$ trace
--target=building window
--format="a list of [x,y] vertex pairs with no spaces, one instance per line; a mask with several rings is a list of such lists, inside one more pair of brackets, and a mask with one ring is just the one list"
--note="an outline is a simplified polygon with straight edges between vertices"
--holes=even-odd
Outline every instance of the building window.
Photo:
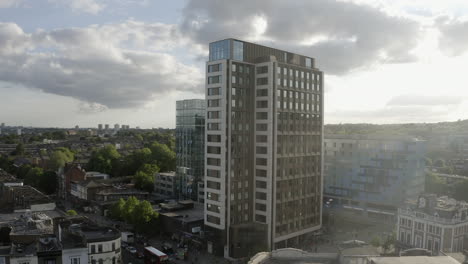
[[220,124],[218,123],[208,123],[207,126],[207,130],[212,131],[216,131],[220,130]]
[[260,66],[262,67],[257,67],[256,69],[256,73],[259,74],[263,74],[268,73],[268,66]]
[[92,254],[96,253],[96,246],[95,245],[91,245],[91,254]]
[[211,99],[209,100],[208,101],[208,107],[219,107],[219,101],[221,100],[217,99]]
[[214,88],[208,88],[208,94],[209,96],[216,95],[220,95],[220,88],[218,87]]
[[217,217],[211,215],[207,215],[207,222],[219,225],[220,223],[220,219],[221,218]]
[[265,170],[260,169],[256,169],[256,176],[259,177],[266,177],[267,175],[267,171]]
[[76,256],[77,257],[70,257],[70,264],[80,264],[80,257]]
[[256,119],[263,120],[269,119],[268,118],[268,112],[257,112],[256,115]]
[[56,264],[56,260],[54,259],[46,259],[45,261],[44,259],[44,264]]
[[232,84],[236,84],[236,76],[232,76],[231,79],[232,77]]
[[214,166],[220,166],[220,159],[214,158],[207,158],[207,165]]
[[219,195],[215,193],[207,192],[207,199],[210,200],[215,201],[219,201]]
[[268,96],[268,89],[257,89],[256,94],[258,96]]
[[305,58],[305,66],[309,68],[312,68],[312,59],[310,58]]
[[262,215],[260,215],[256,214],[255,217],[255,221],[263,223],[266,223],[266,216]]
[[257,146],[256,149],[256,153],[259,154],[267,154],[267,147],[259,146]]
[[101,264],[105,263],[104,262],[103,259],[99,259],[98,263]]
[[259,131],[267,131],[268,127],[268,124],[256,124],[256,130]]
[[256,184],[256,188],[266,189],[267,187],[267,183],[264,181],[258,181],[257,179]]
[[259,108],[267,108],[268,106],[268,101],[264,101],[266,100],[262,101],[256,101],[256,107]]
[[262,78],[257,78],[256,83],[258,85],[267,85],[268,83],[268,78],[264,77]]
[[220,111],[208,111],[208,119],[219,119],[220,115]]
[[255,203],[255,209],[259,211],[266,211],[266,205],[264,204],[259,203]]
[[221,142],[221,135],[207,135],[207,141],[210,142]]
[[220,172],[219,170],[207,169],[207,176],[210,177],[216,178],[220,178]]
[[209,73],[213,72],[217,72],[221,71],[222,67],[222,64],[211,64],[213,65],[208,65],[208,71]]
[[220,190],[220,184],[219,182],[207,181],[207,188],[218,190]]
[[266,143],[267,141],[267,136],[265,135],[256,135],[256,141],[262,143]]
[[112,245],[112,251],[115,251],[115,242],[113,242]]
[[221,79],[221,76],[219,75],[215,76],[209,76],[208,79],[208,84],[211,84],[220,83]]
[[255,192],[255,199],[262,200],[266,200],[266,193],[262,192]]
[[220,154],[221,152],[221,147],[211,146],[207,146],[207,153],[212,154]]
[[220,213],[220,206],[218,206],[207,203],[207,211],[218,213]]
[[267,165],[267,159],[263,158],[256,158],[256,165],[265,166]]

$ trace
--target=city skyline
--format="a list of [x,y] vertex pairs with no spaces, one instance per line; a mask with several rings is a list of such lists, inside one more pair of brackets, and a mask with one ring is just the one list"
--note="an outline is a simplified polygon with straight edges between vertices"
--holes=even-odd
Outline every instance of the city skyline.
[[[241,12],[232,12],[247,6],[241,3],[221,5],[208,1],[147,1],[83,0],[61,1],[2,0],[0,4],[0,35],[4,41],[0,43],[1,63],[6,66],[0,68],[0,121],[13,125],[51,127],[92,127],[106,119],[112,124],[124,121],[133,126],[174,128],[175,100],[203,98],[203,86],[204,62],[208,53],[206,43],[229,36],[314,57],[323,62],[323,69],[327,74],[325,123],[399,123],[453,121],[466,118],[468,91],[462,88],[468,83],[468,77],[462,73],[468,62],[466,53],[468,46],[462,33],[468,25],[462,18],[468,13],[468,3],[458,0],[440,2],[434,1],[384,1],[370,0],[297,2],[294,7],[308,12],[289,12],[283,1],[271,1],[267,7],[258,0]],[[233,26],[235,22],[242,21],[241,26]],[[304,26],[309,30],[296,30]],[[135,124],[127,120],[139,120]]]

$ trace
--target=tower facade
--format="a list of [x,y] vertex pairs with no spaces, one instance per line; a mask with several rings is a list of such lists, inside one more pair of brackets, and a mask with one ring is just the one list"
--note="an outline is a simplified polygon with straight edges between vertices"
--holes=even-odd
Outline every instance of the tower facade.
[[216,254],[237,258],[254,254],[259,251],[298,245],[310,233],[321,228],[323,112],[323,73],[317,69],[313,58],[233,39],[225,39],[210,44],[209,60],[206,66],[206,102],[205,193],[205,222],[209,250]]
[[202,202],[204,198],[203,187],[204,163],[205,120],[206,104],[205,99],[191,99],[187,100],[176,101],[176,171],[178,182],[178,198],[183,199],[193,199],[191,200]]

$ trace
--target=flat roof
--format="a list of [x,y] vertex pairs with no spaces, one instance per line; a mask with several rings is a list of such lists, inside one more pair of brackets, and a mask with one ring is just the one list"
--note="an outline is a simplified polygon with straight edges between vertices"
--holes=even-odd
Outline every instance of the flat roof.
[[376,257],[370,258],[372,264],[461,264],[456,260],[449,256],[403,256],[401,257]]
[[167,256],[166,254],[151,246],[149,247],[145,247],[145,249],[154,254],[160,257],[163,256]]
[[169,212],[161,213],[160,214],[165,216],[168,217],[179,219],[184,222],[192,222],[202,220],[204,219],[204,205],[201,203],[196,203],[195,201],[193,208],[187,209],[178,210]]

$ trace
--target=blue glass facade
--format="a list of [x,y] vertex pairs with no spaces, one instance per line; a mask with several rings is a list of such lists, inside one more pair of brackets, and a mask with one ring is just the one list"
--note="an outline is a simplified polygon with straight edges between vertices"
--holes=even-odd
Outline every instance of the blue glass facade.
[[209,61],[213,61],[217,60],[228,59],[230,58],[230,46],[231,40],[227,39],[228,40],[223,40],[211,43],[210,42],[209,51]]
[[[225,59],[231,59],[240,61],[244,61],[244,42],[228,39],[219,41],[210,43],[209,50],[209,61],[213,61]],[[232,50],[230,49],[232,44]]]
[[328,195],[359,201],[363,203],[375,203],[398,206],[407,198],[414,198],[424,191],[425,173],[424,159],[425,153],[425,142],[411,139],[393,139],[355,139],[351,137],[342,136],[341,138],[325,138],[325,144],[324,193]]
[[234,40],[233,43],[233,58],[234,60],[243,61],[244,56],[243,51],[244,53],[244,46],[243,42],[238,41]]
[[204,149],[205,127],[205,114],[206,104],[204,99],[194,99],[190,100],[176,101],[176,159],[177,173],[179,181],[178,188],[179,193],[178,198],[197,200],[198,194],[197,183],[203,179],[204,171]]

